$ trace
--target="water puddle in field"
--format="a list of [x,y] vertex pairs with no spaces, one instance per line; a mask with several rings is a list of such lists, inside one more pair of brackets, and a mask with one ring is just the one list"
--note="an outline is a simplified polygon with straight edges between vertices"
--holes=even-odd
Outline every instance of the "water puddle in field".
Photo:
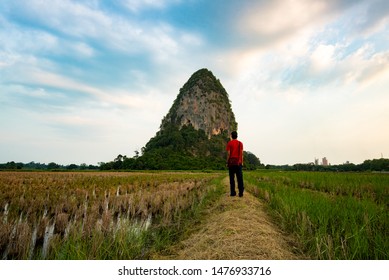
[[36,227],[35,227],[32,234],[30,246],[29,251],[29,255],[28,259],[32,259],[35,247],[37,236],[37,232],[38,228]]
[[8,206],[9,208],[9,203],[7,202],[4,207],[3,219],[3,223],[7,223],[8,215],[9,211]]
[[54,221],[51,225],[49,224],[46,226],[45,231],[43,245],[42,250],[42,254],[43,258],[46,258],[49,246],[49,243],[54,233],[55,223]]
[[[152,216],[150,213],[147,218],[143,220],[140,219],[140,220],[131,221],[131,223],[128,227],[129,230],[136,234],[139,234],[144,231],[147,231],[150,226],[151,226],[152,222]],[[122,226],[120,225],[122,224],[118,223],[118,229]]]
[[[129,219],[125,216],[121,217],[120,214],[119,214],[115,221],[111,221],[109,227],[108,225],[108,230],[113,232],[114,235],[123,230],[128,232],[130,233],[134,233],[137,235],[141,234],[143,231],[147,231],[151,225],[152,223],[152,216],[150,213],[146,219],[140,219],[132,220],[134,219]],[[96,229],[100,231],[102,230],[103,226],[103,219],[99,218],[96,223]]]
[[144,230],[148,230],[149,226],[150,227],[152,223],[152,216],[150,213],[149,215],[145,222],[143,226]]

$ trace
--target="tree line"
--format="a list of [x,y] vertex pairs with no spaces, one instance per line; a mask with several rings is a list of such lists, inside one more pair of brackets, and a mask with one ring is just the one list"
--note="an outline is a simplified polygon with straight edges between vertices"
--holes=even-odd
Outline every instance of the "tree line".
[[[220,170],[225,169],[225,163],[222,159],[218,165],[211,164],[205,159],[201,159],[185,158],[185,156],[178,157],[174,159],[170,159],[171,162],[165,165],[161,164],[157,165],[158,159],[146,158],[141,158],[137,151],[134,157],[130,157],[119,155],[112,161],[105,163],[101,161],[98,165],[76,164],[63,165],[52,162],[47,164],[34,162],[25,163],[12,161],[5,163],[0,163],[0,170],[61,170],[66,171],[89,170],[145,170],[150,169],[159,170],[168,169],[167,166],[174,165],[176,170]],[[389,172],[389,159],[378,159],[366,160],[360,164],[349,163],[345,164],[327,166],[308,164],[280,165],[263,165],[260,161],[254,154],[244,151],[245,164],[244,168],[247,170],[264,169],[274,169],[288,171],[321,171],[344,172],[364,172],[368,171],[379,172]]]
[[70,170],[68,171],[75,170],[73,171],[80,170],[99,170],[99,166],[97,165],[88,165],[84,163],[80,164],[74,164],[64,165],[58,164],[54,162],[51,162],[47,164],[45,163],[39,163],[32,161],[28,163],[24,163],[20,162],[10,161],[11,162],[4,163],[0,163],[0,170]]
[[379,159],[372,159],[366,160],[360,164],[348,163],[337,165],[324,166],[322,165],[315,165],[311,163],[307,164],[281,165],[266,165],[266,169],[276,169],[288,171],[322,171],[345,172],[363,172],[367,171],[384,172],[389,172],[389,159],[381,158]]

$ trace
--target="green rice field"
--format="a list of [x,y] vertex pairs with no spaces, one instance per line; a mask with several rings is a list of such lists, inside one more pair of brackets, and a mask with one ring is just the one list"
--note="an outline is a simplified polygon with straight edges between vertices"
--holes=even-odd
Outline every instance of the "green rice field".
[[247,189],[266,202],[267,207],[274,218],[283,230],[296,236],[303,250],[313,259],[389,259],[389,218],[388,214],[389,196],[389,174],[371,173],[294,172],[271,171],[246,173]]

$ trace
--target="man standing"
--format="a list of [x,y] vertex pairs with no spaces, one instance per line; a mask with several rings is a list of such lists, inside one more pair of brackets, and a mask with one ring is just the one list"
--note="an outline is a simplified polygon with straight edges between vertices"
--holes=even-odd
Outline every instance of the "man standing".
[[231,139],[228,143],[226,148],[227,152],[227,165],[229,169],[230,187],[230,196],[236,196],[235,185],[235,176],[236,174],[238,186],[239,198],[243,196],[244,189],[242,168],[243,162],[243,143],[237,140],[238,135],[236,131],[232,131],[231,134]]

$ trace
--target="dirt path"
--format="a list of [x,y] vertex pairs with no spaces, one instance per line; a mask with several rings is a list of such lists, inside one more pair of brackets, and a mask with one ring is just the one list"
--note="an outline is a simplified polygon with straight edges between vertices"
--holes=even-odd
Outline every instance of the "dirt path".
[[226,193],[217,203],[210,208],[207,217],[188,238],[168,250],[169,254],[166,256],[158,256],[159,259],[221,259],[225,260],[252,259],[280,259],[284,260],[289,259],[303,259],[302,255],[296,254],[297,250],[292,246],[293,240],[285,235],[272,223],[270,217],[265,213],[263,204],[247,191],[242,198],[229,196],[228,191],[229,187],[227,177],[224,182]]

